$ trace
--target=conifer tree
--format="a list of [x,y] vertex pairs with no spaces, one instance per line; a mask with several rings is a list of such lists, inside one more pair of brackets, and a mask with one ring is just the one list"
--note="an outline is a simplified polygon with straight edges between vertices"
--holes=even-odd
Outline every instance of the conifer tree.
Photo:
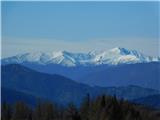
[[31,118],[32,113],[30,109],[27,105],[22,102],[17,102],[15,105],[15,107],[13,113],[12,120],[30,120]]
[[4,102],[3,104],[2,102],[1,113],[1,117],[2,115],[1,120],[10,120],[11,118],[12,113],[11,106],[8,104]]
[[82,119],[85,120],[89,120],[91,108],[90,110],[90,103],[91,105],[90,100],[90,94],[88,93],[81,106],[80,110]]
[[77,109],[73,103],[70,103],[67,108],[65,112],[65,119],[68,120],[81,120],[81,118]]

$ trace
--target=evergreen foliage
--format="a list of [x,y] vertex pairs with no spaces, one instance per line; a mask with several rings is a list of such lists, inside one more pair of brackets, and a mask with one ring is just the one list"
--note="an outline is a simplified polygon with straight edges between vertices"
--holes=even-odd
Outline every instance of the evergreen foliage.
[[94,99],[91,99],[89,93],[83,101],[80,107],[77,108],[73,103],[69,104],[66,108],[58,107],[55,105],[48,102],[42,103],[38,103],[36,107],[34,108],[30,108],[29,106],[22,102],[18,102],[14,105],[10,105],[6,103],[2,103],[2,108],[1,119],[4,120],[160,120],[160,111],[147,108],[143,106],[130,103],[127,101],[121,100],[117,100],[116,97],[112,97],[104,95],[98,97]]

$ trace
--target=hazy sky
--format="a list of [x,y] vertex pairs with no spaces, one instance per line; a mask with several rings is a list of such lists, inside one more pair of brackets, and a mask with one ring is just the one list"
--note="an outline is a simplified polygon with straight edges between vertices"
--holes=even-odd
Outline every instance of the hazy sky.
[[76,52],[84,52],[94,50],[109,49],[115,47],[124,47],[130,49],[135,49],[145,54],[153,56],[160,56],[160,52],[159,48],[160,43],[159,39],[159,26],[160,28],[159,19],[159,2],[2,2],[2,57],[6,57],[20,53],[36,51],[43,51],[45,52],[57,50],[66,50]]

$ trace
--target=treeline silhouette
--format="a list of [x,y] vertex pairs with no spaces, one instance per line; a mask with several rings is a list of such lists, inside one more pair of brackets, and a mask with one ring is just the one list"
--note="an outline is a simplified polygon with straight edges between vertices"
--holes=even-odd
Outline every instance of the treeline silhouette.
[[6,103],[2,103],[1,110],[1,120],[160,120],[160,112],[155,110],[152,110],[148,108],[138,105],[129,103],[129,102],[122,100],[117,100],[116,97],[104,96],[106,95],[99,96],[93,100],[92,98],[91,100],[89,95],[87,95],[80,106],[80,107],[77,108],[74,104],[70,104],[66,107],[59,107],[56,105],[52,104],[48,102],[39,103],[33,108],[29,107],[29,106],[22,102],[18,102],[13,105],[10,105]]

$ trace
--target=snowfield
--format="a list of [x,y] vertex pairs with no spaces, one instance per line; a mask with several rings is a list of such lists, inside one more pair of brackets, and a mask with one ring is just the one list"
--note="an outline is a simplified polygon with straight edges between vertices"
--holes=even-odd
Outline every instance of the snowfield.
[[141,53],[134,50],[130,50],[123,48],[122,48],[117,47],[112,49],[104,51],[92,51],[88,53],[73,53],[65,51],[52,52],[48,53],[38,52],[21,54],[14,56],[2,59],[2,64],[21,63],[29,62],[32,63],[45,64],[43,65],[50,64],[59,64],[65,66],[71,67],[78,66],[86,66],[91,65],[95,66],[96,65],[107,64],[111,65],[124,64],[139,63],[160,61],[160,58],[158,57],[154,57],[146,56]]

